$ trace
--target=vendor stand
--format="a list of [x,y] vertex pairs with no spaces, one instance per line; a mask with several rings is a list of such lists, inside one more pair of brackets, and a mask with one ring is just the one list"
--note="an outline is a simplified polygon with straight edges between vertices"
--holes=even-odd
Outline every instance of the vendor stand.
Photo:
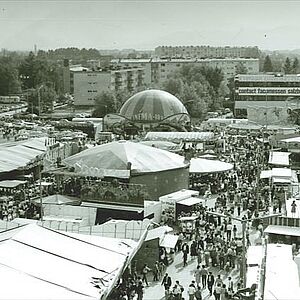
[[178,219],[179,225],[181,231],[186,237],[188,234],[191,240],[193,234],[195,233],[196,227],[196,221],[198,218],[198,216],[184,216],[186,217],[181,217]]

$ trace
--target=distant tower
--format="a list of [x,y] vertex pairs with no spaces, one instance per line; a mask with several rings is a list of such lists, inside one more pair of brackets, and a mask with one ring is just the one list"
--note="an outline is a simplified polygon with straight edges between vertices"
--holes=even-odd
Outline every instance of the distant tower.
[[34,55],[37,56],[37,46],[38,45],[34,44]]

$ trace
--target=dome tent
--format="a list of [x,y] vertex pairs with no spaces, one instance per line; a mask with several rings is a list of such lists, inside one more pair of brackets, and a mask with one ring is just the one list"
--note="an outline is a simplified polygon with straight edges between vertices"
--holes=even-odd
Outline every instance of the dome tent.
[[86,173],[83,175],[98,175],[86,172],[90,172],[100,170],[100,174],[106,176],[117,177],[122,174],[127,174],[121,171],[128,171],[128,164],[131,163],[131,173],[132,175],[144,173],[150,173],[173,169],[183,168],[189,166],[185,161],[184,157],[167,151],[141,144],[128,141],[118,141],[100,145],[83,151],[64,160],[65,164],[76,169],[75,171],[82,170],[79,172]]
[[127,100],[123,105],[120,110],[120,115],[136,123],[155,123],[160,122],[170,117],[177,115],[184,115],[188,117],[188,113],[182,102],[177,98],[171,94],[167,92],[159,90],[146,90],[136,94]]
[[188,188],[189,176],[189,172],[188,168],[189,164],[184,157],[167,151],[137,143],[126,141],[118,141],[100,145],[77,154],[66,159],[64,161],[67,166],[75,168],[75,172],[83,176],[110,177],[119,179],[124,178],[131,184],[138,184],[146,187],[151,200],[156,200],[161,196],[181,189]]

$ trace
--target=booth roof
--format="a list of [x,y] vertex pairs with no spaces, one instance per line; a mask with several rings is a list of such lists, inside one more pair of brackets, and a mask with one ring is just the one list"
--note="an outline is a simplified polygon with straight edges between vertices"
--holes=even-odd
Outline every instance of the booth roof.
[[185,161],[184,157],[178,155],[167,151],[144,145],[127,141],[118,141],[97,146],[93,148],[89,149],[67,158],[64,161],[66,165],[74,167],[76,173],[76,168],[85,169],[93,168],[100,170],[109,170],[113,173],[112,171],[124,171],[128,170],[128,163],[131,163],[131,170],[132,174],[153,172],[157,172],[171,169],[175,169],[187,167],[189,165]]
[[294,262],[292,254],[292,245],[276,244],[268,244],[267,248],[265,276],[265,287],[264,292],[263,299],[272,300],[299,300],[300,290],[298,272],[297,264]]
[[211,173],[222,172],[230,170],[233,168],[233,165],[229,163],[224,162],[217,160],[212,160],[200,158],[192,158],[190,162],[190,173]]
[[5,181],[0,181],[0,188],[14,188],[18,187],[18,186],[26,183],[26,181],[16,180],[3,180]]
[[9,172],[21,168],[25,167],[29,164],[39,156],[43,154],[46,150],[45,142],[47,138],[43,137],[41,138],[34,138],[24,142],[25,141],[9,144],[4,144],[0,146],[0,172]]
[[289,155],[292,153],[286,152],[281,152],[271,151],[269,155],[269,164],[276,165],[289,166]]
[[210,132],[148,132],[145,138],[145,140],[157,140],[164,141],[162,140],[169,141],[192,142],[199,142],[210,141],[214,139],[214,133]]
[[[123,267],[137,249],[138,243],[133,241],[89,236],[60,232],[31,224],[0,233],[0,250],[1,254],[0,261],[0,279],[2,284],[0,298],[1,299],[99,299],[112,289]],[[14,286],[19,288],[11,288]]]
[[291,143],[300,143],[300,137],[292,137],[294,138],[283,139],[281,140],[282,142]]

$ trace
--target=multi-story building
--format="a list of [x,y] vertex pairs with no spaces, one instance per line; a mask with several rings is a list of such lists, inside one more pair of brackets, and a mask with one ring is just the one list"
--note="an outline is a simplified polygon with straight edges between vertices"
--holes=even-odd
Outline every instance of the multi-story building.
[[247,69],[247,73],[251,74],[255,74],[259,72],[259,59],[249,58],[251,59],[241,58],[229,58],[225,59],[122,59],[112,60],[112,65],[117,65],[128,68],[133,67],[141,67],[145,70],[144,74],[145,84],[157,83],[161,83],[167,80],[168,76],[172,74],[183,66],[189,64],[193,65],[215,67],[219,68],[223,71],[225,82],[236,75],[236,70],[239,65],[243,65]]
[[262,74],[258,75],[237,75],[235,78],[235,115],[238,117],[246,117],[250,120],[263,125],[269,125],[279,123],[283,121],[287,121],[293,110],[299,109],[300,83],[300,76],[296,75],[268,74]]
[[71,78],[72,76],[72,82],[74,93],[74,106],[94,106],[94,101],[99,94],[104,91],[116,91],[125,90],[131,92],[136,90],[136,89],[144,84],[144,68],[132,68],[128,69],[124,69],[105,71],[87,71],[73,72]]
[[259,58],[259,51],[258,47],[232,47],[228,46],[222,47],[216,47],[208,46],[202,45],[204,46],[160,46],[155,48],[155,56],[161,58],[165,57],[172,58]]

